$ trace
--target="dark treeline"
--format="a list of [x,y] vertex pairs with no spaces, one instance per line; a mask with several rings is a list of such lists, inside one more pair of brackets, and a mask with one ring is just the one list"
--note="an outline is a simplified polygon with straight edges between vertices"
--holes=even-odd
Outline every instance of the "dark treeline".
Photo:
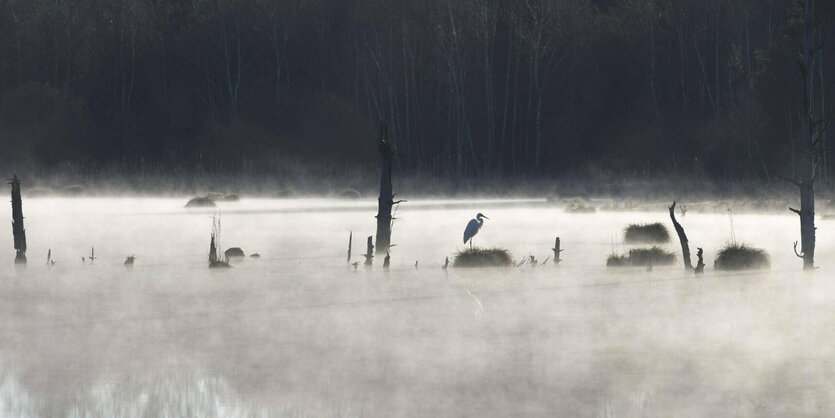
[[[598,172],[637,177],[678,175],[719,180],[767,180],[794,174],[799,94],[800,2],[795,0],[77,0],[1,0],[0,5],[0,158],[8,164],[55,168],[57,164],[189,167],[216,166],[267,172],[288,161],[331,161],[340,166],[375,161],[376,123],[385,119],[402,155],[399,162],[406,172],[451,179],[573,175]],[[822,62],[816,70],[814,112],[828,114],[835,94],[835,1],[817,1]],[[819,171],[824,182],[834,174],[828,134]]]

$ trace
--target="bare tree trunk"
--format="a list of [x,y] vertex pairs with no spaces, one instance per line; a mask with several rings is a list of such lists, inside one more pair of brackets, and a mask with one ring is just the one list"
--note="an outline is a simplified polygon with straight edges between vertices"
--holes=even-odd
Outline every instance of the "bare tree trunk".
[[565,251],[560,248],[561,245],[560,238],[556,236],[555,241],[554,248],[552,248],[553,253],[554,251],[554,256],[553,260],[554,264],[558,264],[562,261],[560,257],[561,251]]
[[372,236],[368,236],[367,239],[367,251],[365,255],[364,253],[365,261],[364,265],[367,266],[371,266],[373,261],[374,256],[373,251],[374,251],[373,238]]
[[815,208],[815,192],[814,188],[815,174],[815,162],[816,154],[814,148],[813,128],[814,120],[812,109],[812,100],[814,69],[814,0],[804,0],[804,24],[802,44],[802,66],[803,90],[801,107],[800,130],[800,144],[801,160],[800,165],[801,173],[799,182],[795,181],[800,190],[800,210],[790,209],[799,215],[801,230],[801,253],[797,255],[803,259],[804,270],[814,269],[815,241],[815,228],[814,224]]
[[392,160],[397,150],[388,138],[388,128],[383,121],[380,128],[380,136],[378,140],[378,146],[381,156],[381,167],[380,190],[378,201],[377,227],[376,234],[376,255],[388,254],[390,245],[392,217],[392,208],[394,204],[394,197],[392,185]]
[[24,224],[23,221],[22,202],[20,188],[20,179],[15,174],[9,182],[11,186],[12,221],[14,245],[16,251],[15,264],[27,264],[26,253],[27,248]]
[[690,255],[689,242],[684,230],[680,223],[676,220],[675,213],[676,201],[669,207],[669,214],[679,239],[681,245],[685,271],[689,272],[694,270],[692,264]]
[[347,255],[347,263],[350,263],[351,261],[352,249],[352,230],[349,235],[349,241]]

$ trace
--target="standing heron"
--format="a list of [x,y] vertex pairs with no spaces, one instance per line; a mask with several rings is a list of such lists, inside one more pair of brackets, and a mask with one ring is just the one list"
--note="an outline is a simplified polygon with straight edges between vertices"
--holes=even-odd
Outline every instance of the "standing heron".
[[472,248],[472,239],[478,232],[483,225],[484,221],[482,218],[489,219],[489,218],[478,212],[475,219],[471,219],[467,225],[464,232],[463,241],[465,244],[469,241],[471,250]]

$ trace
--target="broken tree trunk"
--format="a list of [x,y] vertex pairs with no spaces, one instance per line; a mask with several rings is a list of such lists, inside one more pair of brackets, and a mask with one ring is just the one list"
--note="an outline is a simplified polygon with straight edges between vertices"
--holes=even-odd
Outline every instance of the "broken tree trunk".
[[378,205],[376,239],[377,246],[376,255],[386,254],[390,248],[392,217],[392,208],[395,203],[392,185],[392,162],[393,158],[396,153],[396,148],[390,141],[388,137],[388,130],[386,124],[383,122],[380,127],[380,135],[377,142],[381,157],[381,167],[380,190],[378,201]]
[[[800,152],[801,158],[800,167],[801,171],[800,180],[791,181],[800,188],[800,210],[789,208],[800,216],[801,242],[801,251],[799,255],[803,260],[803,266],[805,270],[814,269],[815,241],[815,228],[814,224],[815,208],[814,174],[816,162],[819,152],[815,150],[817,141],[814,137],[813,131],[816,124],[813,113],[812,104],[813,82],[815,62],[814,29],[815,24],[813,20],[814,12],[814,0],[805,0],[803,14],[802,58],[801,63],[803,89],[800,124]],[[818,139],[822,136],[822,130],[818,134]]]
[[373,252],[374,250],[373,239],[372,235],[367,238],[367,251],[365,255],[364,253],[365,261],[364,265],[367,266],[371,266],[374,255]]
[[694,272],[696,274],[703,274],[705,265],[703,261],[703,250],[700,246],[698,249],[697,247],[697,259],[698,257],[697,265]]
[[684,230],[680,223],[676,220],[675,213],[676,202],[674,200],[673,205],[669,207],[669,214],[681,244],[682,254],[685,270],[689,272],[694,270],[691,260],[688,240]]
[[350,263],[351,261],[352,249],[352,230],[349,235],[349,240],[347,256],[347,263]]
[[555,242],[555,246],[551,249],[554,253],[554,261],[553,259],[554,264],[558,264],[562,261],[560,257],[560,253],[565,250],[560,249],[560,238],[556,236]]
[[22,201],[20,187],[20,179],[15,175],[9,182],[11,186],[12,221],[14,246],[16,251],[15,264],[27,264],[26,253],[27,248],[22,208]]

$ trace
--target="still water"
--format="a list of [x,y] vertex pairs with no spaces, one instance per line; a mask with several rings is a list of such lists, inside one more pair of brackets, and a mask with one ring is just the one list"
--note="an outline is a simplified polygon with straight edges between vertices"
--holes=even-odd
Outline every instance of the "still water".
[[[830,221],[819,221],[818,272],[805,275],[791,249],[799,230],[796,216],[747,214],[730,215],[690,213],[681,220],[694,247],[705,247],[707,271],[700,279],[684,273],[681,267],[606,270],[606,255],[629,248],[620,243],[622,228],[630,222],[670,222],[663,205],[657,212],[604,212],[573,215],[542,201],[411,201],[400,206],[394,226],[391,270],[354,268],[346,263],[348,235],[354,231],[354,262],[365,250],[365,237],[374,234],[376,201],[282,200],[249,199],[220,204],[223,246],[261,254],[261,259],[246,258],[225,271],[209,271],[206,263],[213,210],[183,209],[185,199],[113,198],[34,198],[23,201],[29,247],[27,268],[15,268],[10,224],[0,223],[0,376],[0,416],[171,416],[388,417],[573,416],[606,417],[662,416],[825,416],[835,409],[835,269]],[[562,237],[563,263],[494,270],[441,270],[444,258],[465,247],[461,241],[464,226],[478,211],[490,216],[474,244],[506,247],[517,257],[548,258],[555,236]],[[711,269],[716,250],[732,236],[768,250],[773,260],[769,272],[718,273]],[[48,269],[45,258],[49,249],[58,264]],[[128,255],[137,256],[132,270],[122,265]],[[95,246],[95,263],[81,262]],[[676,240],[666,247],[678,252]]]

